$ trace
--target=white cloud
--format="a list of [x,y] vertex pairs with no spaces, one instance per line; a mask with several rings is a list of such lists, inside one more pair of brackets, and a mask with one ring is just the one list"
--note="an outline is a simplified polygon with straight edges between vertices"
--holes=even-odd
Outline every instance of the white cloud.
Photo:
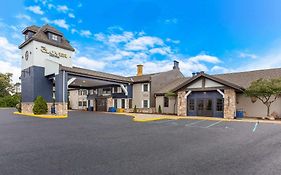
[[74,33],[78,33],[77,29],[73,29],[75,28],[71,29],[71,33],[74,34]]
[[153,48],[148,51],[152,54],[157,54],[166,55],[171,53],[171,51],[170,47],[163,47],[159,48]]
[[19,65],[19,61],[21,60],[20,50],[17,47],[17,46],[9,42],[7,38],[3,37],[0,37],[0,54],[1,52],[0,59],[0,71],[1,73],[5,73],[10,72],[8,73],[13,73],[13,82],[19,82],[20,70],[20,68],[16,66]]
[[66,5],[58,5],[57,7],[57,11],[65,13],[70,10],[69,9]]
[[69,27],[69,26],[64,19],[60,19],[50,20],[48,18],[44,17],[40,19],[46,23],[53,24],[54,24],[62,28],[68,29]]
[[74,64],[79,67],[90,68],[88,69],[97,70],[102,70],[105,66],[106,64],[100,60],[96,60],[88,58],[84,56],[80,56],[82,57],[74,58]]
[[75,18],[75,15],[73,13],[69,13],[68,16],[71,18]]
[[93,34],[88,30],[81,30],[80,33],[80,35],[85,37],[89,37]]
[[176,44],[179,44],[181,42],[178,40],[172,40],[171,38],[167,38],[166,41],[169,42]]
[[217,57],[204,54],[201,54],[190,58],[189,60],[193,62],[200,62],[200,61],[212,63],[219,63],[220,61]]
[[231,72],[231,70],[227,68],[220,66],[215,65],[215,66],[212,67],[211,70],[212,73],[226,73]]
[[162,39],[161,39],[157,37],[145,36],[143,36],[133,40],[126,44],[125,48],[127,49],[125,50],[135,50],[133,51],[142,50],[147,50],[149,47],[153,47],[157,45],[162,46],[164,44]]
[[3,61],[3,59],[9,61],[15,61],[19,59],[20,57],[19,51],[17,46],[13,44],[10,43],[7,38],[3,37],[0,37],[0,53],[1,53],[0,57]]
[[16,18],[21,19],[27,20],[28,21],[32,21],[32,19],[29,15],[23,14],[18,14],[16,17]]
[[30,7],[26,7],[26,9],[36,14],[43,15],[44,13],[41,9],[41,7],[39,6],[28,6]]
[[172,19],[168,19],[164,20],[164,23],[167,24],[177,24],[178,23],[178,19],[176,18],[170,18]]
[[248,53],[240,52],[239,55],[240,58],[247,58],[256,59],[257,57],[257,55]]
[[113,34],[108,37],[108,41],[114,43],[127,42],[131,40],[132,38],[133,40],[134,34],[131,32],[124,31],[121,35]]
[[4,61],[0,60],[0,72],[3,73],[11,73],[13,74],[12,79],[13,83],[19,82],[20,81],[19,78],[21,73],[21,69],[20,68],[15,66],[9,62]]

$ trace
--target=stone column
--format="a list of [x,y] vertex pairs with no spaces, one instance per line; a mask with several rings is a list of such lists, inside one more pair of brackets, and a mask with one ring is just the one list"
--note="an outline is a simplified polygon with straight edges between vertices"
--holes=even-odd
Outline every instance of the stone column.
[[113,99],[114,98],[111,97],[107,98],[107,112],[109,108],[109,107],[113,107]]
[[22,111],[20,112],[27,114],[32,114],[33,112],[33,107],[34,103],[32,102],[23,102],[22,101],[21,106]]
[[125,100],[125,109],[129,109],[129,99],[127,97]]
[[178,92],[177,101],[177,115],[180,116],[187,116],[187,100],[185,98],[186,92],[184,91],[180,91]]
[[67,115],[68,113],[68,108],[67,110],[68,105],[67,104],[69,103],[61,103],[63,102],[59,103],[57,102],[55,105],[56,115]]
[[236,93],[234,89],[225,89],[224,92],[224,118],[231,119],[233,119],[235,117],[236,109]]

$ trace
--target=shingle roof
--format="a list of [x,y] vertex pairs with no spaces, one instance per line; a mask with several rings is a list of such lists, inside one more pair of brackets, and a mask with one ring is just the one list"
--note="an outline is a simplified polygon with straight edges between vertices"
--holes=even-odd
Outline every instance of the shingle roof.
[[244,72],[230,73],[213,75],[213,76],[229,82],[231,82],[244,88],[246,88],[250,86],[251,82],[252,82],[261,78],[264,79],[268,79],[277,78],[281,77],[281,68],[276,68],[272,69],[269,69],[259,70]]
[[100,78],[113,81],[124,82],[129,83],[133,81],[130,78],[121,76],[108,73],[101,72],[87,69],[76,67],[69,67],[61,66],[60,64],[60,70],[65,70],[65,71],[77,74],[92,76],[98,78]]
[[182,77],[167,83],[167,85],[157,91],[155,94],[161,95],[171,91],[180,85],[184,82],[188,80],[189,79],[191,78],[188,77]]
[[132,76],[128,78],[132,78],[133,82],[137,83],[150,81],[151,80],[151,76],[158,74],[160,73],[153,73],[151,74],[146,74],[139,76]]
[[[35,34],[31,37],[22,43],[19,47],[19,49],[20,49],[30,42],[34,40],[37,41],[52,45],[58,47],[72,51],[74,51],[74,49],[70,44],[64,37],[62,33],[53,27],[47,24],[41,27],[34,26],[30,26],[23,30],[23,34],[25,34],[25,32],[29,30],[35,32]],[[47,33],[46,32],[48,31],[62,36],[61,42],[51,41],[53,40],[48,39]]]

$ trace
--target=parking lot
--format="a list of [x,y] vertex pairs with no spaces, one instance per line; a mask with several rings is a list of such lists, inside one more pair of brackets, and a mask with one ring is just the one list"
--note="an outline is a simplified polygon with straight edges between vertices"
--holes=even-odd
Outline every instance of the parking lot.
[[281,125],[277,124],[234,122],[199,120],[163,120],[151,122],[133,122],[131,117],[101,113],[72,111],[67,119],[44,119],[14,115],[11,109],[0,109],[0,174],[44,174],[48,175],[81,174],[95,174],[110,175],[119,174],[123,175],[154,174],[255,174],[280,174],[281,152]]

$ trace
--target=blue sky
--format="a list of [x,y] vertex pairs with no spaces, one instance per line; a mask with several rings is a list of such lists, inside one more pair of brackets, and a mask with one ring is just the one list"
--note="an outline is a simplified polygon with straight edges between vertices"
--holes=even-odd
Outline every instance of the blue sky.
[[237,0],[233,1],[223,0],[164,0],[105,0],[101,1],[91,0],[70,1],[38,0],[23,1],[19,0],[10,0],[5,2],[5,6],[1,6],[0,15],[0,72],[13,72],[15,82],[20,73],[20,51],[16,48],[23,40],[21,32],[26,26],[34,24],[39,26],[48,23],[63,32],[65,36],[75,48],[76,52],[72,62],[77,66],[124,75],[135,75],[137,64],[144,64],[144,72],[148,73],[168,70],[172,68],[174,59],[179,61],[182,72],[187,76],[196,71],[204,71],[211,74],[268,68],[281,67],[281,1],[275,0]]

